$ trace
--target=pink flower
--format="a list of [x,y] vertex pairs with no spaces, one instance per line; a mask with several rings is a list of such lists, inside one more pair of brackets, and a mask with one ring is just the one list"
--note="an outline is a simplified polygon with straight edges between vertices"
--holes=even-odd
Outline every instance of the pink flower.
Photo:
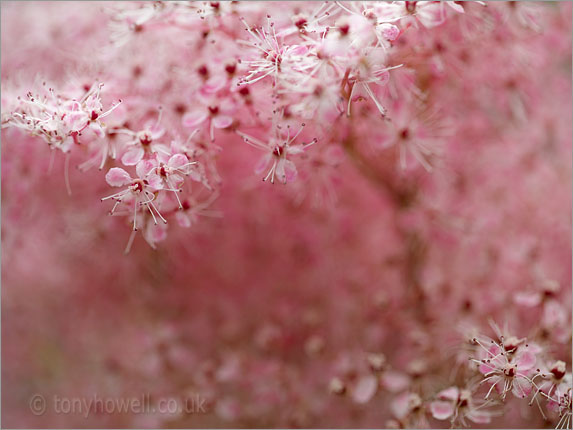
[[174,214],[179,225],[184,228],[188,228],[197,223],[200,216],[217,218],[222,216],[218,211],[210,210],[208,209],[219,196],[217,192],[211,194],[208,198],[201,200],[197,197],[190,197],[182,202],[182,208]]
[[119,192],[101,199],[104,201],[112,198],[116,202],[110,212],[113,215],[115,211],[120,204],[125,203],[128,207],[132,205],[131,213],[133,217],[133,232],[138,230],[137,214],[145,208],[149,213],[153,219],[154,224],[157,224],[157,218],[161,219],[164,223],[168,223],[154,203],[156,199],[156,192],[163,190],[163,182],[159,175],[154,173],[155,167],[149,160],[143,160],[137,164],[136,169],[138,177],[133,178],[124,169],[115,167],[110,169],[106,175],[106,180],[109,185],[116,187],[127,187]]
[[514,298],[515,303],[527,307],[534,307],[554,298],[559,292],[559,283],[552,280],[545,280],[536,289],[528,291],[521,291],[517,293]]
[[573,391],[571,374],[570,374],[566,381],[558,386],[552,394],[546,396],[548,400],[547,406],[551,410],[558,413],[559,419],[556,428],[570,428],[573,418]]
[[183,127],[194,128],[207,121],[209,133],[211,141],[215,141],[214,128],[221,129],[228,128],[233,122],[233,118],[231,115],[235,110],[234,104],[228,100],[224,99],[214,99],[210,101],[204,100],[205,105],[185,114],[182,120]]
[[435,419],[442,420],[450,419],[453,424],[457,419],[464,427],[468,425],[465,421],[466,418],[477,424],[486,424],[490,422],[491,418],[491,414],[481,409],[488,404],[475,405],[472,399],[472,395],[470,391],[466,389],[461,390],[456,387],[451,387],[438,393],[435,401],[431,402],[429,408],[432,415]]
[[484,381],[492,385],[486,396],[486,400],[494,388],[504,399],[509,391],[519,398],[524,398],[528,396],[532,389],[532,385],[530,377],[536,362],[536,354],[539,350],[536,346],[525,343],[525,339],[518,339],[515,337],[510,337],[506,339],[502,338],[499,344],[492,340],[490,345],[487,347],[478,339],[473,340],[482,350],[482,360],[472,360],[479,364],[479,370],[485,377]]
[[285,139],[281,138],[278,129],[274,137],[273,136],[267,144],[258,139],[241,132],[237,132],[243,139],[247,143],[256,148],[265,152],[254,170],[258,175],[268,169],[267,173],[263,180],[264,181],[270,180],[271,184],[275,182],[275,177],[284,184],[294,180],[297,175],[297,170],[295,164],[287,158],[288,156],[302,154],[308,147],[316,142],[316,139],[306,144],[293,144],[293,142],[298,136],[304,127],[302,127],[294,136],[290,137],[290,127],[288,127],[288,134]]
[[154,222],[153,218],[149,218],[145,227],[143,234],[143,236],[147,243],[154,249],[156,248],[156,244],[166,239],[167,237],[167,224],[163,223],[159,223]]
[[169,153],[166,146],[157,142],[165,133],[165,129],[160,126],[162,111],[161,109],[156,123],[148,123],[143,130],[135,132],[126,128],[118,130],[115,132],[127,135],[132,139],[126,143],[126,151],[121,158],[121,163],[127,166],[137,165],[143,158],[146,153],[157,152]]
[[444,6],[447,5],[453,10],[459,13],[464,13],[464,8],[452,1],[436,2],[438,1],[407,1],[403,3],[407,14],[411,14],[415,19],[415,24],[420,23],[425,27],[430,28],[443,24],[446,19],[446,11]]
[[194,161],[190,162],[186,156],[182,154],[177,154],[169,156],[163,153],[158,153],[156,160],[151,161],[155,173],[163,182],[163,188],[164,190],[173,192],[178,202],[179,208],[183,208],[178,194],[182,191],[182,188],[185,178],[190,172],[190,167],[198,163]]
[[541,369],[537,369],[537,373],[531,378],[532,385],[537,389],[531,399],[530,404],[537,400],[537,396],[540,394],[554,403],[552,395],[557,392],[563,393],[567,391],[567,388],[572,386],[572,374],[567,372],[567,367],[565,362],[558,360],[553,363],[549,366],[541,366]]
[[273,86],[276,86],[281,79],[290,80],[294,79],[298,76],[302,77],[299,67],[301,67],[304,60],[309,51],[307,47],[303,45],[283,45],[281,41],[281,34],[277,35],[273,22],[268,21],[267,29],[254,27],[250,27],[243,19],[242,21],[252,41],[240,41],[243,45],[250,46],[258,54],[258,58],[254,60],[245,60],[241,63],[249,68],[247,75],[238,82],[241,85],[253,84],[269,76],[273,76]]
[[370,86],[370,84],[375,84],[379,86],[383,86],[387,84],[389,80],[389,71],[400,67],[403,65],[388,67],[384,65],[386,58],[385,50],[381,48],[373,48],[369,49],[365,49],[363,54],[359,58],[358,65],[352,69],[346,80],[351,87],[348,101],[347,112],[347,116],[350,116],[351,108],[351,102],[357,98],[359,90],[363,91],[374,103],[376,107],[382,116],[386,116],[386,110],[377,97],[375,93]]
[[423,400],[417,393],[409,392],[405,392],[398,395],[390,404],[391,411],[394,417],[398,419],[400,423],[400,427],[413,428],[424,428],[429,427],[427,418],[426,417],[426,406]]
[[448,135],[448,130],[439,117],[437,112],[428,112],[424,105],[414,100],[407,104],[402,99],[391,104],[391,114],[388,122],[381,127],[381,149],[395,147],[398,152],[398,162],[401,169],[406,170],[413,164],[411,158],[429,172],[433,170],[432,162],[440,155],[443,142]]

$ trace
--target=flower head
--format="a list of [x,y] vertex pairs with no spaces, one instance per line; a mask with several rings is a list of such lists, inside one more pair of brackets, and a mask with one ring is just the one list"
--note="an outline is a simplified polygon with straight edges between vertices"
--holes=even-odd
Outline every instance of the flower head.
[[529,345],[525,339],[519,339],[513,336],[506,339],[502,336],[499,343],[491,340],[489,345],[484,345],[484,342],[476,338],[472,341],[481,348],[481,360],[474,359],[473,361],[479,364],[478,370],[486,377],[482,382],[490,384],[490,388],[486,396],[486,400],[494,388],[500,395],[503,400],[509,391],[519,398],[524,398],[528,396],[532,389],[531,379],[536,361],[536,355],[539,350],[535,345]]
[[478,404],[473,400],[471,391],[467,389],[461,389],[454,386],[438,392],[436,400],[430,403],[429,408],[432,415],[435,419],[442,420],[450,419],[453,426],[457,421],[464,426],[468,426],[466,419],[477,424],[486,424],[490,422],[491,418],[491,413],[482,409],[491,403],[487,402]]
[[275,179],[284,184],[294,180],[297,175],[297,170],[295,165],[288,157],[301,154],[310,146],[316,142],[316,138],[309,143],[293,144],[294,141],[302,131],[304,127],[304,122],[302,126],[293,136],[290,136],[290,126],[286,126],[287,132],[285,137],[281,130],[278,126],[275,131],[275,135],[266,143],[258,139],[239,131],[237,132],[243,139],[247,143],[266,153],[261,158],[255,169],[255,173],[261,173],[267,171],[266,177],[264,176],[263,181],[269,180],[274,183]]

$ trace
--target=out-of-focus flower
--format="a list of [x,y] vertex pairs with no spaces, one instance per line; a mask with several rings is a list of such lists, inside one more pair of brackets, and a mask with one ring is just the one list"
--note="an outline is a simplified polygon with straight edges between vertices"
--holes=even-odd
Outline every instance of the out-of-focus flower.
[[457,387],[451,387],[439,392],[435,401],[431,402],[429,408],[433,417],[439,420],[450,420],[453,425],[458,421],[464,426],[469,426],[465,419],[477,424],[488,424],[491,420],[491,415],[488,411],[483,409],[488,403],[475,404],[470,390],[466,389],[460,389]]
[[239,131],[237,133],[242,137],[245,142],[254,147],[265,152],[255,168],[255,172],[259,174],[267,170],[266,176],[264,176],[263,181],[269,180],[272,184],[276,179],[285,184],[295,179],[297,175],[297,170],[295,164],[288,157],[294,155],[302,154],[307,148],[316,142],[316,138],[309,143],[295,144],[293,143],[302,131],[305,124],[292,136],[290,136],[290,126],[287,126],[286,136],[283,136],[284,133],[279,128],[275,128],[274,136],[266,143],[258,139]]

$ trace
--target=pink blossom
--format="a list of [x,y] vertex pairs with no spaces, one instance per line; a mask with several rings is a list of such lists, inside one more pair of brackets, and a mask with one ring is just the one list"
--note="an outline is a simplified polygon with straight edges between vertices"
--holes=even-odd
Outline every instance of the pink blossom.
[[445,420],[450,419],[453,424],[458,420],[463,426],[467,426],[466,418],[467,419],[477,424],[486,424],[490,422],[491,418],[491,414],[486,410],[481,409],[488,404],[483,402],[481,405],[475,405],[472,399],[471,391],[464,389],[460,389],[454,386],[441,391],[437,395],[437,399],[430,403],[430,410],[433,417],[438,420]]
[[216,100],[216,99],[211,102],[205,100],[204,102],[207,106],[190,111],[183,117],[182,122],[183,126],[190,128],[195,128],[206,121],[211,141],[215,140],[214,128],[225,129],[232,125],[233,121],[232,115],[235,110],[234,104],[228,100]]
[[[104,201],[110,199],[115,201],[114,205],[110,212],[112,216],[120,204],[133,207],[128,214],[131,213],[133,225],[133,232],[138,231],[138,212],[146,210],[151,215],[154,225],[158,225],[158,218],[165,223],[168,223],[162,215],[154,202],[156,199],[156,192],[163,189],[162,179],[158,174],[154,173],[155,168],[152,163],[147,160],[143,160],[136,165],[137,177],[133,178],[124,169],[115,167],[110,169],[106,175],[106,180],[109,185],[116,187],[123,187],[128,186],[124,190],[101,199]],[[162,237],[163,233],[157,230],[153,232],[146,233],[146,238],[150,244],[154,244],[158,237]],[[127,248],[129,250],[132,238],[131,238]]]
[[126,166],[130,166],[138,164],[143,158],[146,152],[167,152],[166,146],[157,142],[165,133],[165,129],[160,126],[161,112],[158,119],[154,124],[148,124],[144,129],[137,132],[127,129],[118,130],[117,133],[124,134],[130,137],[131,140],[126,143],[126,151],[121,158],[122,163]]
[[531,377],[536,361],[536,353],[538,350],[535,345],[530,346],[524,339],[518,339],[515,337],[510,337],[506,339],[502,339],[500,343],[492,341],[489,346],[485,345],[479,340],[475,339],[476,344],[480,346],[483,358],[480,360],[475,360],[479,365],[479,370],[485,377],[484,381],[491,385],[491,387],[486,396],[487,399],[494,387],[503,399],[508,392],[512,392],[516,397],[523,398],[527,397],[532,389]]
[[290,128],[287,128],[287,136],[282,138],[279,129],[267,144],[258,139],[241,132],[237,132],[243,139],[247,143],[256,148],[265,152],[255,169],[255,173],[259,174],[268,169],[267,173],[263,180],[264,181],[270,180],[271,184],[275,182],[275,177],[281,182],[285,184],[296,179],[297,173],[296,164],[286,157],[301,154],[310,146],[316,142],[314,140],[306,144],[292,144],[304,128],[302,126],[294,136],[290,136]]

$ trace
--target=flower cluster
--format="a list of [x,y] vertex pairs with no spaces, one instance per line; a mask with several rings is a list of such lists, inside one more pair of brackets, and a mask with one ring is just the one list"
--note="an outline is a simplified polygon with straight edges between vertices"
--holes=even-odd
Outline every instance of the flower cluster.
[[545,409],[558,415],[557,428],[570,428],[572,423],[571,392],[573,388],[572,373],[568,372],[566,363],[559,360],[555,361],[548,358],[543,348],[538,345],[529,342],[524,338],[520,339],[514,336],[506,337],[497,329],[498,341],[484,337],[471,339],[473,344],[477,345],[480,359],[471,358],[478,366],[479,372],[484,376],[480,383],[490,386],[484,398],[489,398],[495,389],[501,400],[505,400],[508,393],[520,399],[530,399],[529,405],[536,404],[543,417],[547,420],[541,402],[545,403]]
[[[407,104],[402,108],[395,107],[389,121],[398,124],[402,167],[406,166],[406,148],[427,170],[431,168],[429,158],[435,151],[428,143],[432,127],[419,135],[414,126],[401,126],[403,116],[409,121],[413,112],[401,113],[418,104],[409,88],[396,86],[392,92],[386,91],[392,70],[406,67],[391,55],[401,33],[412,27],[431,28],[443,23],[448,15],[465,12],[464,7],[451,2],[343,3],[320,3],[312,10],[301,11],[288,22],[276,21],[267,13],[263,25],[249,23],[241,14],[250,12],[250,19],[258,18],[259,12],[240,4],[171,2],[138,2],[113,5],[107,10],[113,30],[112,38],[119,53],[130,37],[145,31],[158,33],[169,26],[186,30],[202,26],[204,37],[213,44],[234,44],[237,54],[227,48],[219,55],[197,66],[195,77],[190,81],[192,105],[179,104],[174,107],[184,113],[179,126],[169,132],[161,122],[162,109],[156,122],[138,118],[131,104],[137,102],[126,98],[124,120],[108,127],[102,122],[120,103],[103,112],[100,94],[103,84],[94,84],[78,97],[57,95],[50,88],[35,96],[31,92],[5,115],[3,126],[17,127],[44,138],[50,144],[68,153],[88,128],[94,134],[83,143],[92,157],[80,165],[84,170],[99,163],[99,168],[119,162],[124,166],[138,166],[137,179],[120,179],[131,177],[120,167],[113,167],[105,177],[110,186],[130,185],[131,193],[121,193],[108,197],[116,201],[112,215],[119,203],[132,207],[128,216],[134,232],[138,230],[138,213],[143,220],[139,224],[147,241],[152,247],[166,235],[165,227],[157,227],[158,219],[167,223],[174,208],[183,209],[183,201],[189,202],[190,182],[194,181],[211,190],[202,157],[213,161],[223,139],[215,130],[234,130],[249,143],[265,153],[255,170],[265,181],[285,183],[292,182],[297,175],[296,156],[305,152],[312,143],[329,139],[328,121],[336,121],[345,127],[352,127],[354,121],[348,118],[359,114],[353,106],[364,100],[370,103],[368,115],[373,126],[386,128],[388,110],[381,98],[386,97],[389,103]],[[272,109],[272,123],[266,133],[268,137],[253,137],[243,130],[259,126],[265,117],[264,109]],[[302,130],[303,121],[312,121],[311,138],[305,143],[294,142]],[[171,168],[168,159],[177,164],[179,177],[170,179]],[[237,24],[245,27],[245,38],[236,38]],[[159,169],[162,173],[162,181],[147,177]],[[184,131],[191,135],[183,144],[177,138]],[[142,66],[136,66],[132,72],[137,79],[142,72]],[[235,15],[240,15],[234,29],[228,21]],[[143,198],[126,198],[140,192]],[[291,135],[291,125],[301,127]],[[394,145],[391,139],[380,148]],[[156,188],[152,182],[163,183]],[[82,92],[74,87],[72,93]],[[200,145],[201,156],[195,147]]]
[[[24,98],[18,97],[11,113],[2,118],[2,125],[19,128],[35,136],[39,136],[52,147],[60,150],[65,153],[69,152],[75,144],[81,144],[80,138],[83,132],[92,132],[91,139],[96,138],[102,139],[106,137],[105,126],[102,120],[120,105],[121,101],[104,112],[101,100],[101,94],[102,84],[95,84],[90,87],[86,85],[84,94],[76,98],[65,95],[56,94],[53,88],[48,88],[44,82],[39,93],[35,94],[28,92]],[[107,160],[104,155],[102,165]]]

